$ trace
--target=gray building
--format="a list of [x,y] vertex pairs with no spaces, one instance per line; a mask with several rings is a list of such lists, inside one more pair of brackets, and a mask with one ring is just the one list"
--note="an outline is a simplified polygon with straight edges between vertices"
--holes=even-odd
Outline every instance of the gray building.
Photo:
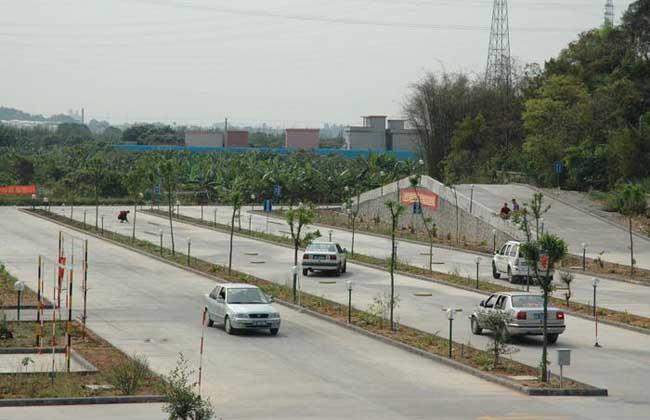
[[185,133],[185,146],[210,147],[224,147],[224,138],[223,133],[218,132],[209,130],[187,130]]
[[386,116],[365,116],[363,119],[363,126],[350,126],[345,128],[344,133],[345,145],[347,149],[366,149],[382,151],[388,150],[403,151],[417,151],[416,132],[415,130],[405,128],[405,121],[396,119],[388,120]]

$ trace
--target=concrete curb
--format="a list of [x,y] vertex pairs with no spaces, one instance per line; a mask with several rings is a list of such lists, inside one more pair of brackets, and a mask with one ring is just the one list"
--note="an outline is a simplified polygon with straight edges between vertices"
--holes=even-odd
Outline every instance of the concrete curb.
[[573,381],[584,387],[579,389],[534,388],[521,385],[514,381],[495,375],[491,374],[442,356],[422,350],[412,346],[370,331],[354,325],[349,324],[292,303],[280,300],[276,300],[276,302],[309,315],[331,323],[400,349],[404,350],[417,355],[465,372],[484,380],[498,384],[529,396],[595,396],[597,397],[608,396],[608,390],[591,386],[574,380]]
[[[389,338],[337,320],[328,316],[277,298],[276,303],[303,312],[309,315],[348,329],[409,352],[446,365],[473,375],[485,380],[501,385],[530,396],[608,396],[607,389],[598,388],[576,381],[575,382],[585,387],[580,389],[567,389],[533,388],[524,386],[505,378],[490,374],[447,358],[425,351]],[[223,281],[223,279],[154,255],[115,241],[72,227],[70,228],[106,241],[179,268],[216,281]],[[71,227],[57,221],[44,218],[62,226]]]
[[[22,305],[21,303],[20,309],[23,310],[37,310],[39,309],[38,305],[32,305],[34,304],[26,305]],[[18,305],[4,305],[3,308],[5,310],[16,310],[18,309]],[[44,306],[43,304],[43,309],[47,309],[49,310],[54,308],[54,304],[45,304]]]
[[86,397],[58,398],[44,398],[22,399],[0,399],[0,407],[14,407],[37,406],[50,406],[73,405],[119,404],[132,403],[162,403],[167,401],[167,397],[156,395],[144,395],[140,396],[108,396]]
[[[493,293],[478,289],[452,283],[421,275],[406,272],[399,270],[394,271],[400,275],[449,287],[451,287],[488,296]],[[599,319],[599,323],[612,326],[647,335],[650,335],[650,329],[647,329],[604,319]],[[291,249],[294,248],[288,245],[262,238],[258,238],[248,235],[235,233],[237,236]],[[222,229],[204,225],[199,222],[191,222],[180,219],[175,219],[183,223],[202,228],[224,233]],[[357,260],[350,260],[351,263],[387,272],[386,268],[370,263],[362,262]],[[563,309],[564,312],[570,315],[581,318],[586,320],[595,321],[594,317],[587,315],[575,312],[569,309]],[[146,213],[156,217],[163,217],[154,213]],[[181,268],[190,269],[189,267],[179,265]],[[145,253],[144,255],[152,256],[151,254]],[[134,249],[137,253],[141,250]],[[119,245],[128,246],[118,243]],[[112,241],[106,238],[107,241]],[[196,273],[201,275],[201,272]]]
[[[0,347],[0,354],[31,354],[38,353],[38,347]],[[66,352],[64,347],[55,347],[54,352],[58,354]],[[42,353],[47,353],[51,354],[52,348],[43,347]]]
[[[590,275],[598,277],[602,279],[627,283],[648,287],[650,287],[649,283],[621,277],[614,277],[591,272],[583,272],[579,270],[572,270],[568,268],[562,268],[562,270],[577,274]],[[446,250],[466,253],[488,258],[492,258],[493,254],[462,248],[447,245],[435,244],[433,249],[437,248]],[[330,229],[335,229],[351,233],[351,229],[320,223],[313,223],[312,225]],[[390,239],[389,236],[377,233],[362,230],[358,230],[355,232],[365,235],[385,239]],[[423,246],[430,246],[427,242],[412,239],[396,238],[400,241]],[[280,219],[278,216],[273,215],[272,218]],[[255,211],[256,214],[260,215],[265,214]],[[581,258],[578,254],[573,256]]]
[[[434,244],[433,248],[434,248],[467,253],[480,256],[492,256],[492,254],[478,251],[465,249],[443,244]],[[321,223],[311,223],[313,226],[339,230],[347,232],[351,234],[352,233],[352,229]],[[384,239],[391,239],[390,236],[378,233],[361,230],[355,230],[356,233]],[[395,238],[400,241],[419,245],[430,246],[427,242],[406,238],[401,238]],[[276,219],[282,219],[276,215],[270,215],[269,217]],[[255,214],[264,215],[267,213],[261,213],[256,210]]]

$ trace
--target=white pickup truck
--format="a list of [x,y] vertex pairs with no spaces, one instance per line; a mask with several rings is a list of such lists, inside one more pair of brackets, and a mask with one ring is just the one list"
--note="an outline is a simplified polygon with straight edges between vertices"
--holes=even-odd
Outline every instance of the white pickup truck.
[[[507,241],[500,249],[496,251],[493,257],[492,265],[493,277],[498,280],[502,274],[506,274],[506,279],[511,283],[516,283],[525,282],[528,278],[532,281],[534,274],[534,268],[529,266],[520,249],[522,244],[518,241]],[[545,275],[548,261],[543,255],[538,264],[540,275]],[[553,278],[553,272],[551,272],[549,277]]]

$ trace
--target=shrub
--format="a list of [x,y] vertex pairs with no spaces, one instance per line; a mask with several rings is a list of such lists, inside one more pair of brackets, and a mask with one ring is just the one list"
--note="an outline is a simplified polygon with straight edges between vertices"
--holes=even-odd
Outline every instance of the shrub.
[[162,410],[169,414],[169,420],[211,420],[214,416],[214,410],[209,400],[203,398],[195,392],[196,383],[192,382],[190,378],[195,372],[188,367],[188,362],[181,353],[176,367],[165,377],[166,381],[163,387],[163,393],[169,400]]
[[148,362],[144,356],[135,355],[131,358],[128,358],[122,363],[115,367],[109,378],[109,382],[124,395],[133,395],[140,389],[145,379],[147,378],[149,370]]
[[13,333],[8,323],[6,313],[0,307],[0,339],[4,340],[8,340],[13,339]]
[[487,312],[481,312],[478,314],[479,318],[479,322],[482,327],[493,331],[490,337],[492,341],[487,344],[487,353],[492,355],[491,362],[487,367],[490,370],[498,368],[500,356],[513,353],[517,350],[507,345],[508,337],[505,326],[511,316],[509,314],[496,311],[491,311]]

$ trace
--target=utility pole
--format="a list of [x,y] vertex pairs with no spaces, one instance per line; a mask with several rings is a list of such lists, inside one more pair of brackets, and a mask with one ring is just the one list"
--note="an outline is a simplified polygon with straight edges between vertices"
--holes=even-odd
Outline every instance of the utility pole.
[[228,119],[226,116],[225,120],[224,129],[223,143],[223,147],[227,147],[228,143],[228,138],[227,140],[228,134]]
[[615,14],[614,13],[614,7],[613,0],[607,0],[606,3],[605,7],[604,24],[605,27],[613,27],[614,25]]
[[494,0],[490,36],[488,56],[485,79],[487,84],[498,87],[505,87],[509,88],[511,85],[511,55],[509,31],[509,24],[507,0]]

